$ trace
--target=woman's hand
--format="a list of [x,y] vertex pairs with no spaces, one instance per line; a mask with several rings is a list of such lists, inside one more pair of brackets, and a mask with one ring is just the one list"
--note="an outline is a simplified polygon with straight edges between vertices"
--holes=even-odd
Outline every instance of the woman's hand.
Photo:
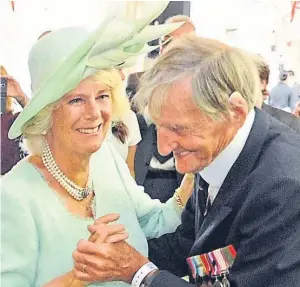
[[[125,227],[120,224],[110,224],[119,219],[119,214],[108,214],[97,219],[94,224],[88,227],[88,228],[91,233],[89,240],[79,240],[77,247],[73,254],[74,264],[74,269],[73,271],[77,279],[83,280],[89,282],[102,281],[100,282],[117,280],[118,276],[122,276],[118,272],[119,265],[127,268],[129,273],[131,274],[127,260],[123,260],[124,258],[129,259],[128,255],[123,254],[122,262],[117,264],[116,260],[118,260],[115,252],[119,252],[116,244],[121,244],[120,247],[123,253],[124,250],[132,252],[137,255],[139,255],[139,253],[124,241],[128,238],[128,234],[125,230]],[[106,258],[107,252],[112,252],[114,258]],[[108,266],[112,269],[108,272]],[[112,247],[112,243],[116,248],[116,249]],[[144,259],[142,255],[140,255],[142,259]]]
[[52,280],[48,283],[42,286],[45,287],[84,287],[85,285],[86,284],[82,281],[76,278],[73,272],[73,271],[67,273],[66,274],[56,278]]
[[125,230],[125,227],[121,224],[109,224],[114,222],[120,218],[119,214],[109,214],[99,218],[95,221],[93,225],[88,226],[88,230],[89,230],[91,234],[88,240],[92,242],[104,243],[114,243],[120,241],[122,241],[128,238],[128,234]]
[[186,174],[185,174],[180,186],[177,190],[177,194],[179,195],[182,205],[184,205],[185,207],[186,204],[193,192],[194,186],[194,174],[188,173]]

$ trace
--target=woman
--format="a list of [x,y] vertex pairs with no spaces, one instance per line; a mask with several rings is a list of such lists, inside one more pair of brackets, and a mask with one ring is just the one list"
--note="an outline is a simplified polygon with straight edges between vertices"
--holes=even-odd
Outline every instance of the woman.
[[[9,132],[9,137],[14,138],[23,135],[31,152],[30,156],[20,162],[2,179],[2,251],[1,277],[3,286],[83,286],[84,282],[74,280],[72,254],[79,240],[91,236],[87,226],[94,224],[96,219],[105,215],[117,212],[120,216],[118,223],[125,226],[129,235],[128,242],[147,257],[147,238],[156,237],[168,232],[172,232],[180,222],[180,209],[187,200],[190,194],[181,190],[166,204],[151,200],[135,183],[122,159],[104,139],[113,119],[120,117],[127,109],[128,105],[120,94],[122,83],[119,73],[116,69],[128,65],[132,58],[147,50],[145,43],[154,38],[145,27],[163,11],[167,4],[147,5],[146,14],[150,16],[139,21],[137,26],[130,22],[115,18],[104,21],[100,28],[90,35],[82,28],[67,28],[51,32],[40,39],[31,50],[29,60],[33,97],[15,121]],[[168,25],[163,29],[153,30],[155,37],[159,37],[178,27],[173,25]],[[126,286],[126,283],[104,283],[104,286]],[[114,225],[115,230],[124,231],[119,225]],[[118,235],[123,239],[127,237],[126,232]],[[114,27],[121,27],[118,31]]]

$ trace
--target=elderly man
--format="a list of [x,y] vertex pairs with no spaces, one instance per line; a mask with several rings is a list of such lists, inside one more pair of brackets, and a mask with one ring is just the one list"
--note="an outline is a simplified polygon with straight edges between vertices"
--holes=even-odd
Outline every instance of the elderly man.
[[[141,114],[137,115],[142,136],[142,139],[138,145],[135,157],[135,177],[137,184],[144,186],[145,192],[150,195],[151,198],[158,199],[163,202],[165,202],[174,195],[174,191],[181,183],[183,176],[176,171],[174,162],[174,158],[172,153],[163,156],[158,152],[157,143],[157,135],[156,128],[148,114],[145,108],[143,115]],[[184,24],[170,34],[166,35],[164,41],[168,40],[166,45],[161,46],[161,52],[164,52],[167,44],[176,39],[178,39],[184,35],[195,32],[195,27],[190,18],[184,15],[177,15],[168,19],[166,23],[186,22]]]
[[[86,263],[85,273],[75,268],[75,275],[82,280],[122,280],[134,286],[149,286],[153,287],[174,286],[193,286],[163,269],[175,272],[178,277],[188,273],[186,258],[193,256],[210,262],[203,269],[199,263],[191,272],[197,280],[199,285],[210,280],[216,286],[228,286],[228,279],[232,286],[244,287],[263,286],[274,287],[299,286],[300,278],[300,156],[300,135],[253,106],[261,95],[259,78],[252,56],[236,48],[229,47],[216,41],[190,35],[172,43],[167,51],[146,75],[139,91],[138,101],[143,104],[149,104],[149,111],[157,126],[158,136],[158,147],[161,154],[174,153],[177,170],[182,173],[192,172],[196,174],[195,192],[182,213],[182,224],[173,235],[167,235],[156,240],[150,249],[150,258],[147,259],[125,242],[105,243],[105,234],[110,234],[111,225],[99,225],[99,232],[103,236],[95,243],[81,241],[73,255],[78,267]],[[218,276],[232,264],[229,275]],[[203,276],[203,271],[216,279]],[[158,268],[153,265],[150,260],[156,264]]]

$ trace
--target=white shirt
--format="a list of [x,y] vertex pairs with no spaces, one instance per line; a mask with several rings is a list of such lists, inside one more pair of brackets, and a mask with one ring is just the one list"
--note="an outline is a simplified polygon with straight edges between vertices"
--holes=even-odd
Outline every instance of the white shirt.
[[175,170],[175,168],[174,157],[171,158],[164,163],[163,164],[159,162],[157,158],[154,156],[153,156],[150,162],[150,167],[155,170],[173,171]]
[[216,157],[212,163],[205,168],[199,173],[202,178],[209,184],[208,193],[209,198],[212,204],[216,197],[219,190],[231,168],[239,156],[246,143],[247,140],[254,122],[255,115],[255,111],[253,110],[248,113],[248,114],[244,123],[228,146]]
[[137,145],[141,140],[141,135],[136,115],[133,111],[130,110],[127,114],[122,117],[121,120],[126,126],[128,129],[128,136],[124,144],[116,137],[112,134],[111,129],[110,132],[109,139],[115,148],[120,154],[125,161],[127,160],[128,152],[128,148],[131,146]]

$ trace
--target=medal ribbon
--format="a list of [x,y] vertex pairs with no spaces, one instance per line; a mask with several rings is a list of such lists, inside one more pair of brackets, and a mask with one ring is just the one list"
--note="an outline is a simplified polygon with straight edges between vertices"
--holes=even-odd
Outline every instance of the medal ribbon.
[[221,275],[225,273],[230,269],[234,262],[236,257],[236,251],[233,245],[230,245],[223,248],[217,249],[210,252],[195,256],[187,258],[187,262],[189,266],[192,273],[193,278],[196,279],[197,275],[203,277],[204,275],[211,276],[211,275],[215,277]]

